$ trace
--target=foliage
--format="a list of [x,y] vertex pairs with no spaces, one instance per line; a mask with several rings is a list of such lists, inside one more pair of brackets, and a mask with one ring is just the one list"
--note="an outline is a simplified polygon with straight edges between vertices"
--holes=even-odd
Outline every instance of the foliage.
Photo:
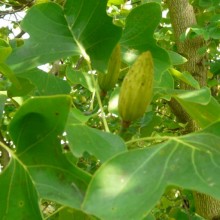
[[[0,174],[0,219],[109,219],[179,219],[184,218],[203,219],[195,213],[193,199],[189,190],[199,191],[220,199],[220,179],[218,175],[220,168],[220,112],[218,78],[220,72],[219,55],[219,15],[220,7],[217,1],[190,1],[197,12],[198,26],[190,28],[186,35],[182,36],[182,41],[200,35],[208,42],[207,48],[201,48],[200,53],[207,52],[209,69],[208,86],[200,88],[199,84],[190,73],[179,71],[178,66],[186,62],[186,58],[177,53],[169,17],[165,1],[155,0],[147,1],[97,0],[83,1],[79,0],[53,1],[5,1],[0,2],[4,10],[0,14],[2,20],[8,15],[22,11],[26,13],[25,17],[19,21],[12,21],[15,28],[21,27],[21,32],[15,37],[10,37],[13,32],[13,28],[5,27],[0,28],[0,111],[1,121],[0,146],[2,170]],[[154,63],[154,84],[152,101],[142,118],[134,121],[127,130],[121,128],[120,119],[117,109],[118,96],[123,78],[139,55],[145,51],[151,51]],[[121,66],[119,79],[115,87],[102,96],[97,82],[98,72],[106,72],[112,52],[118,43],[121,47]],[[201,127],[199,131],[184,135],[186,124],[181,123],[168,106],[171,98],[176,100],[195,121]],[[178,89],[181,81],[193,87],[190,91]],[[29,38],[25,39],[24,34],[29,33]]]

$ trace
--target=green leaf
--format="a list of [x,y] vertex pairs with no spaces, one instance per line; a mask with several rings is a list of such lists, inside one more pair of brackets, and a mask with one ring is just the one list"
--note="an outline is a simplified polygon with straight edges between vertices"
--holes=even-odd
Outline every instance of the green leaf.
[[179,54],[173,51],[167,51],[168,54],[171,61],[172,65],[179,65],[184,63],[187,62],[187,59]]
[[174,95],[174,97],[185,101],[187,102],[200,104],[202,105],[206,105],[210,102],[211,98],[211,92],[209,88],[208,87],[204,87],[198,90],[183,91],[178,94]]
[[170,68],[169,71],[170,73],[178,79],[179,79],[189,85],[196,89],[199,89],[200,87],[200,86],[197,80],[188,72],[181,72],[173,68]]
[[154,130],[154,129],[156,126],[160,126],[164,121],[161,120],[164,120],[153,112],[151,111],[152,112],[147,112],[144,117],[143,119],[143,123],[140,129],[140,136],[143,137],[151,136],[151,135]]
[[129,63],[132,63],[141,52],[145,51],[150,50],[153,56],[155,72],[158,74],[160,74],[170,66],[170,60],[168,55],[166,51],[161,48],[157,46],[156,41],[153,37],[154,32],[159,23],[161,19],[161,8],[159,4],[153,2],[151,3],[147,3],[139,6],[133,9],[129,14],[126,19],[125,26],[122,37],[120,42],[121,42],[122,47],[126,48],[126,52],[124,52],[123,57],[124,60]]
[[176,95],[173,96],[181,105],[192,118],[203,128],[216,121],[220,119],[220,105],[214,97],[212,97],[209,88],[205,87],[199,90],[191,91]]
[[214,63],[210,63],[210,72],[215,75],[216,75],[220,74],[220,61],[218,60]]
[[216,39],[220,39],[220,27],[215,27],[213,28],[212,28],[209,30],[209,34],[211,38]]
[[69,94],[71,90],[71,88],[67,81],[62,80],[62,79],[53,75],[54,74],[47,73],[43,71],[36,68],[37,69],[35,69],[17,74],[18,77],[21,77],[27,79],[31,84],[35,86],[35,95],[42,96],[52,95],[65,94]]
[[5,105],[6,99],[7,101],[7,96],[4,94],[0,94],[0,126],[1,124],[2,118]]
[[9,55],[11,53],[12,49],[7,42],[2,39],[0,39],[0,63],[6,62],[5,61]]
[[87,122],[90,118],[91,117],[93,116],[91,115],[84,115],[81,111],[76,108],[74,108],[70,111],[67,124],[83,124]]
[[72,67],[68,66],[66,71],[66,75],[67,79],[71,82],[70,83],[74,85],[75,84],[79,84],[88,89],[89,91],[94,92],[95,90],[92,80],[91,75],[85,72],[79,71],[74,70]]
[[81,211],[68,208],[65,208],[60,211],[59,211],[58,215],[57,215],[53,218],[54,217],[50,217],[51,220],[75,220],[73,219],[78,220],[96,220],[96,219],[90,216],[89,216],[82,212]]
[[110,17],[106,13],[107,0],[92,0],[88,1],[74,0],[76,1],[67,0],[63,8],[57,4],[50,2],[51,3],[38,4],[30,8],[22,22],[22,28],[30,35],[29,39],[25,41],[24,45],[14,50],[8,59],[8,63],[16,73],[31,69],[41,64],[57,60],[64,57],[82,54],[87,60],[90,58],[93,67],[103,72],[107,67],[108,61],[112,51],[119,39],[121,34],[121,28],[114,26]]
[[20,83],[19,81],[10,67],[4,63],[0,63],[0,73],[7,77],[14,85],[16,88],[20,89],[21,87]]
[[167,100],[170,100],[171,98],[171,96],[174,90],[174,80],[172,76],[169,72],[170,71],[165,71],[161,74],[156,76],[158,77],[156,79],[155,77],[154,86],[154,92],[153,92],[155,97],[158,98],[163,98]]
[[[69,163],[62,149],[61,143],[61,139],[65,126],[71,102],[70,96],[61,95],[59,96],[54,96],[31,98],[22,105],[16,113],[10,124],[9,131],[12,138],[13,142],[16,147],[16,152],[12,154],[12,160],[15,165],[14,169],[18,169],[15,164],[20,164],[23,171],[28,177],[32,179],[33,184],[39,194],[40,198],[51,200],[74,208],[79,208],[83,198],[87,185],[90,180],[90,176],[73,165],[74,164]],[[28,184],[22,184],[23,189],[28,188]],[[13,185],[9,190],[15,190]],[[26,198],[25,203],[31,202]],[[10,186],[10,180],[6,183]],[[12,197],[15,199],[16,202],[16,197]]]
[[213,0],[199,0],[199,6],[201,7],[208,8],[206,7],[211,7],[213,3]]
[[82,156],[84,152],[87,152],[95,156],[103,162],[110,158],[111,157],[121,152],[126,151],[126,147],[124,142],[119,136],[104,132],[87,126],[82,124],[68,124],[66,128],[67,136],[67,138],[71,152],[77,157],[78,157]]
[[40,212],[39,205],[39,199],[33,181],[30,176],[27,170],[26,171],[21,163],[17,160],[11,159],[10,163],[3,173],[0,174],[0,188],[2,189],[0,195],[0,219],[29,219],[38,220],[43,218]]
[[174,219],[188,219],[190,218],[192,220],[205,220],[205,219],[197,215],[189,215],[189,213],[182,209],[178,208],[172,208],[169,214],[169,216],[173,218]]
[[[152,146],[144,149],[135,150],[123,153],[112,158],[102,165],[91,181],[82,207],[87,213],[91,213],[105,220],[124,219],[141,219],[148,214],[160,198],[168,185],[174,185],[204,193],[214,197],[220,200],[220,176],[215,174],[220,173],[220,120],[205,129],[205,130],[180,137],[172,137],[167,141]],[[133,208],[138,205],[138,208]]]
[[19,80],[20,86],[18,89],[13,83],[8,89],[7,93],[9,97],[23,96],[27,95],[33,91],[35,87],[29,80],[21,77],[17,77],[18,82]]

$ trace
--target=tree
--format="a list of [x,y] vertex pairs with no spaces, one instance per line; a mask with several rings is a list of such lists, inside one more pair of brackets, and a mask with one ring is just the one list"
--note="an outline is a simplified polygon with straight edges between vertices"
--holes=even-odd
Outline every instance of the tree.
[[[219,18],[220,6],[217,1],[189,0],[146,0],[138,1],[108,0],[67,1],[4,1],[0,4],[6,9],[0,13],[1,18],[22,11],[27,13],[22,21],[14,22],[14,27],[21,26],[21,31],[16,37],[8,37],[12,30],[8,28],[1,28],[0,51],[1,92],[0,96],[1,122],[0,150],[2,171],[0,175],[0,219],[107,219],[217,219],[220,214],[220,178],[217,174],[220,169],[220,113],[218,75],[220,71],[219,55]],[[141,118],[124,123],[118,111],[118,98],[123,80],[131,68],[136,71],[135,61],[146,51],[150,51],[153,58],[154,81],[151,103]],[[107,82],[103,87],[100,78],[108,76]],[[136,97],[140,103],[143,98],[143,93]],[[141,106],[131,106],[134,112]],[[24,39],[25,33],[29,33],[29,39]],[[120,69],[120,74],[110,76]],[[47,63],[48,69],[40,67]]]

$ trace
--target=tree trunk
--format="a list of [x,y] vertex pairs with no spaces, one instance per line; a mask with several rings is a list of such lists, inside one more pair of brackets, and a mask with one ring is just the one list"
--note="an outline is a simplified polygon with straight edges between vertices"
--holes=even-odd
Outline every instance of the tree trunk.
[[[182,71],[186,71],[192,74],[195,79],[200,83],[200,86],[205,86],[207,78],[207,68],[205,65],[207,59],[206,55],[198,53],[198,49],[204,46],[205,42],[202,37],[198,37],[191,39],[187,39],[183,41],[180,40],[181,35],[185,33],[188,28],[196,24],[196,19],[195,14],[192,7],[187,0],[167,0],[168,7],[170,12],[170,17],[176,41],[177,49],[178,52],[189,60],[179,68]],[[216,200],[209,196],[196,192],[195,191],[194,196],[195,204],[197,213],[205,218],[210,220],[219,219],[220,211],[220,201]],[[193,132],[199,129],[197,125],[175,100],[171,100],[170,105],[177,117],[179,116],[181,121],[188,123],[187,129],[187,133]],[[193,89],[184,83],[180,84],[181,89]]]

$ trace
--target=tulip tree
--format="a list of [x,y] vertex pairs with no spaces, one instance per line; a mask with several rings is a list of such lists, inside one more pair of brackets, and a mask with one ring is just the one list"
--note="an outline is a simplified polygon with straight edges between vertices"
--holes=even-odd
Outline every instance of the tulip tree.
[[[219,101],[220,43],[220,2],[213,0],[149,0],[134,1],[115,0],[17,1],[1,1],[0,19],[3,20],[21,11],[26,14],[20,21],[11,21],[15,28],[1,27],[0,32],[0,113],[1,119],[0,142],[0,161],[1,165],[0,180],[0,219],[59,219],[101,219],[105,220],[126,219],[217,219],[220,215],[220,157],[220,105]],[[118,112],[118,100],[121,85],[126,74],[139,55],[146,51],[150,51],[153,57],[154,71],[153,93],[151,103],[142,117],[134,121],[126,128],[121,125],[121,117]],[[121,63],[119,79],[113,88],[103,94],[98,83],[98,74],[107,74],[109,59],[118,59],[110,56],[117,44],[121,49]],[[20,34],[12,37],[14,29],[20,27]],[[139,106],[130,106],[135,110]]]

